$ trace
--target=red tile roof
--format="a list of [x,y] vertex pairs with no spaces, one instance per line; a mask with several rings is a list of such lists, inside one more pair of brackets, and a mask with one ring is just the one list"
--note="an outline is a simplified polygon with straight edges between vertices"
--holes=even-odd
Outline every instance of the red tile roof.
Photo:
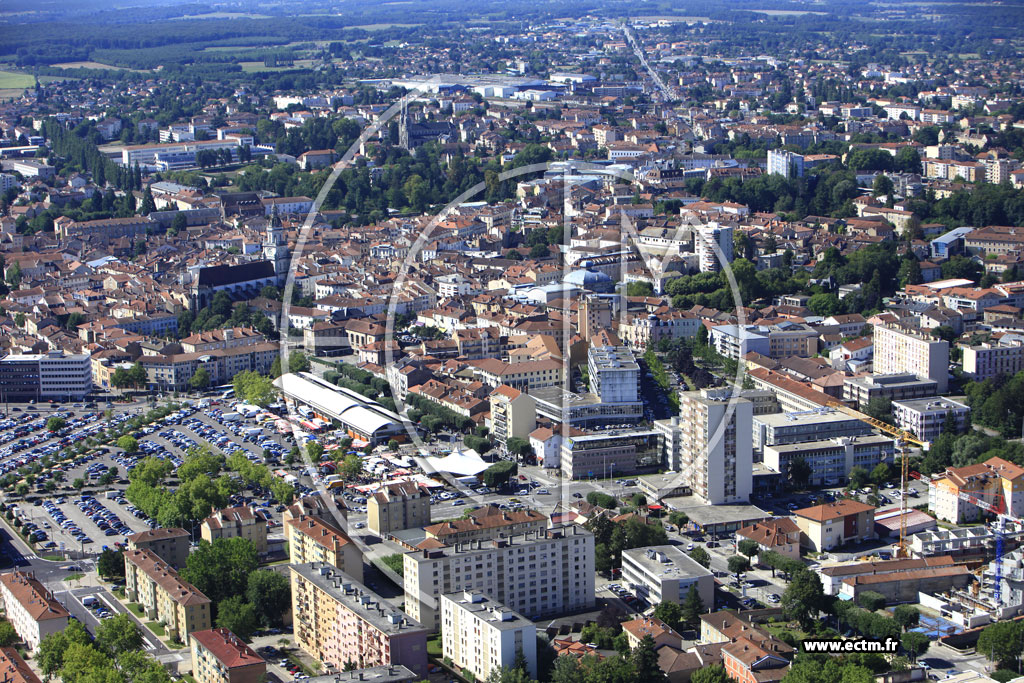
[[194,632],[189,635],[208,651],[222,664],[229,669],[261,664],[265,665],[265,660],[261,657],[231,631],[225,628],[218,628]]

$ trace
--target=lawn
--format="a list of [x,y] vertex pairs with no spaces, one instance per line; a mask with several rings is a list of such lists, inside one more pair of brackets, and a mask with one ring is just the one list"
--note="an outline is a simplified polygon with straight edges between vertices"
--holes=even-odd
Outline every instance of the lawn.
[[146,625],[154,634],[161,637],[166,635],[166,630],[164,626],[158,622],[147,622]]
[[787,632],[791,634],[795,637],[797,641],[802,641],[811,636],[797,627],[790,628],[784,623],[762,623],[761,626],[775,637],[779,637],[782,633]]
[[144,611],[141,605],[137,603],[128,603],[127,606],[136,616],[140,618],[144,618]]
[[264,62],[248,61],[238,62],[244,73],[253,73],[270,72],[285,71],[308,68],[313,64],[314,60],[306,59],[302,60],[295,60],[293,65],[272,67],[266,66]]
[[428,657],[433,657],[440,660],[443,656],[443,649],[440,637],[439,636],[435,636],[427,640],[427,651]]
[[180,641],[177,641],[169,639],[165,639],[164,642],[169,649],[175,650],[182,649],[186,647],[186,645]]
[[76,581],[85,577],[84,573],[75,573],[67,575],[62,580],[68,582],[72,581]]
[[7,71],[0,71],[0,89],[23,89],[33,87],[35,83],[33,75]]

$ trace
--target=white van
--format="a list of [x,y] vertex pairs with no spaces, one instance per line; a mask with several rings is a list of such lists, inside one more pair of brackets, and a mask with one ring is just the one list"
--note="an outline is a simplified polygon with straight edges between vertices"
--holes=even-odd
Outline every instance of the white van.
[[90,608],[98,604],[97,598],[92,596],[87,596],[83,598],[82,602],[85,607]]

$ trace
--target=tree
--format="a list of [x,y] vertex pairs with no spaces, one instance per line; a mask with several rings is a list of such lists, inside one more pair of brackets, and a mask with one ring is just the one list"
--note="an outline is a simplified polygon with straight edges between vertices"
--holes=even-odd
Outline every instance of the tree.
[[70,646],[74,644],[88,645],[93,639],[78,620],[70,620],[63,630],[50,634],[41,640],[36,656],[36,660],[44,676],[47,680],[63,668],[65,656]]
[[306,444],[306,451],[308,456],[313,463],[319,462],[324,452],[324,447],[318,441],[308,441]]
[[874,591],[864,591],[857,596],[857,604],[867,610],[873,612],[884,608],[886,603],[886,599],[884,595]]
[[256,605],[260,614],[260,620],[266,626],[282,624],[282,617],[289,609],[291,602],[291,590],[288,578],[278,572],[270,570],[258,570],[249,575],[245,595],[250,604]]
[[509,453],[515,456],[521,461],[533,454],[533,449],[528,440],[521,437],[510,437],[506,443],[506,447]]
[[787,471],[787,475],[791,485],[795,489],[801,489],[806,487],[812,474],[812,469],[804,457],[797,455],[789,460]]
[[63,418],[54,416],[47,419],[46,424],[46,430],[52,433],[59,431],[65,427],[66,422]]
[[199,547],[187,556],[186,566],[180,573],[185,580],[191,583],[213,601],[218,603],[230,597],[243,595],[247,588],[248,577],[258,567],[258,558],[255,546],[249,539],[236,537],[216,539],[212,544],[205,541],[200,541]]
[[[22,270],[20,262],[16,261],[7,269],[6,278],[7,283],[13,288],[17,289],[21,283],[22,275]],[[24,325],[19,325],[20,327]]]
[[116,443],[118,447],[129,453],[135,453],[138,449],[138,443],[136,439],[128,434],[123,436],[119,437]]
[[242,639],[248,641],[254,632],[259,629],[260,621],[259,610],[256,605],[247,602],[242,595],[236,595],[220,601],[217,605],[217,614],[216,623],[219,628],[226,628]]
[[183,212],[176,213],[168,230],[168,235],[174,236],[187,230],[187,218]]
[[647,683],[661,683],[667,681],[667,677],[658,664],[658,656],[653,638],[646,634],[637,647],[630,653],[629,662],[634,667],[635,680]]
[[120,613],[113,617],[102,621],[96,629],[95,636],[95,643],[100,650],[115,658],[122,653],[140,649],[143,644],[143,640],[133,618],[128,613]]
[[871,471],[870,478],[871,480],[876,486],[881,487],[889,480],[891,472],[888,463],[880,463]]
[[206,389],[210,386],[212,381],[209,373],[205,367],[200,366],[195,372],[188,382],[190,388],[197,391],[201,391]]
[[684,610],[680,604],[668,601],[662,601],[654,609],[653,616],[659,619],[671,628],[677,631],[686,621]]
[[346,479],[350,480],[358,477],[362,474],[363,468],[363,463],[361,458],[355,454],[347,454],[338,469],[339,473]]
[[781,604],[786,618],[798,620],[804,629],[810,629],[819,610],[824,602],[824,594],[821,582],[818,575],[805,568],[793,573],[792,580],[782,596]]
[[515,666],[511,667],[498,666],[492,669],[486,680],[485,678],[486,683],[531,683],[531,680],[527,672],[523,669]]
[[306,372],[310,371],[310,362],[305,353],[294,349],[289,356],[289,370],[291,373]]
[[737,555],[733,555],[728,558],[727,562],[728,572],[735,574],[745,573],[750,567],[749,559],[745,557]]
[[749,558],[751,558],[758,553],[760,547],[758,543],[751,539],[744,539],[739,542],[737,547],[740,553],[741,553]]
[[1024,628],[1020,622],[1010,621],[1001,621],[989,625],[983,630],[978,639],[976,650],[986,656],[990,661],[998,663],[1001,668],[1012,668],[1015,659],[1021,657],[1021,635]]
[[710,555],[705,549],[698,546],[691,551],[689,553],[690,558],[697,562],[705,568],[710,568],[711,559]]
[[855,489],[864,488],[867,484],[870,478],[868,471],[863,466],[854,466],[850,471],[848,479],[849,479],[849,487]]
[[918,609],[912,605],[908,604],[902,604],[895,607],[893,611],[893,617],[904,631],[918,624],[920,619],[920,613]]
[[700,615],[704,614],[707,609],[697,590],[695,585],[691,585],[682,604],[682,610],[683,620],[686,625],[691,628],[695,628],[699,623]]
[[492,489],[498,489],[505,485],[508,481],[518,473],[518,466],[515,462],[509,461],[499,461],[488,467],[482,474],[482,479],[485,485]]
[[108,548],[100,554],[97,563],[97,569],[100,576],[109,579],[123,579],[125,576],[125,567],[124,563],[123,552]]
[[16,630],[10,622],[6,620],[0,621],[0,647],[7,647],[11,646],[18,641],[19,637]]
[[653,286],[650,282],[640,281],[635,281],[627,284],[626,293],[627,297],[650,297],[654,296],[654,290]]
[[887,196],[892,194],[894,190],[894,187],[891,179],[886,174],[878,174],[874,180],[872,188],[872,197]]
[[607,509],[615,509],[617,506],[617,501],[614,496],[598,491],[592,491],[586,494],[586,501],[592,505],[598,506]]
[[693,672],[690,679],[691,683],[735,683],[734,679],[728,676],[722,664],[714,664],[710,666],[701,668]]
[[235,375],[232,381],[236,397],[249,403],[261,407],[265,407],[273,401],[276,395],[276,389],[273,385],[271,378],[259,374],[253,371],[243,371]]
[[904,649],[912,660],[916,661],[916,658],[927,650],[930,645],[930,638],[925,634],[911,631],[904,634],[901,638],[901,644]]

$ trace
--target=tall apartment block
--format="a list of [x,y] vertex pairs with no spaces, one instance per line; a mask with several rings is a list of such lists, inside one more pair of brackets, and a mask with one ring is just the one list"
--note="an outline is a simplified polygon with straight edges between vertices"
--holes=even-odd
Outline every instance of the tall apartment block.
[[[680,413],[679,426],[681,433],[677,444],[680,470],[689,480],[693,494],[709,505],[747,502],[752,491],[753,481],[752,426],[753,404],[750,400],[733,395],[732,389],[706,389],[699,391],[680,393]],[[724,428],[720,433],[719,427],[727,417],[730,405],[736,406]]]
[[439,625],[440,595],[458,591],[474,591],[482,594],[529,618],[566,614],[591,608],[595,605],[594,584],[594,535],[576,525],[561,525],[508,538],[413,551],[404,555],[405,610],[428,629],[437,629]]
[[873,367],[875,374],[881,375],[905,373],[912,373],[919,377],[937,381],[937,393],[942,394],[947,391],[949,370],[949,345],[947,341],[937,339],[919,330],[891,325],[877,325],[874,329],[873,341],[874,345]]

